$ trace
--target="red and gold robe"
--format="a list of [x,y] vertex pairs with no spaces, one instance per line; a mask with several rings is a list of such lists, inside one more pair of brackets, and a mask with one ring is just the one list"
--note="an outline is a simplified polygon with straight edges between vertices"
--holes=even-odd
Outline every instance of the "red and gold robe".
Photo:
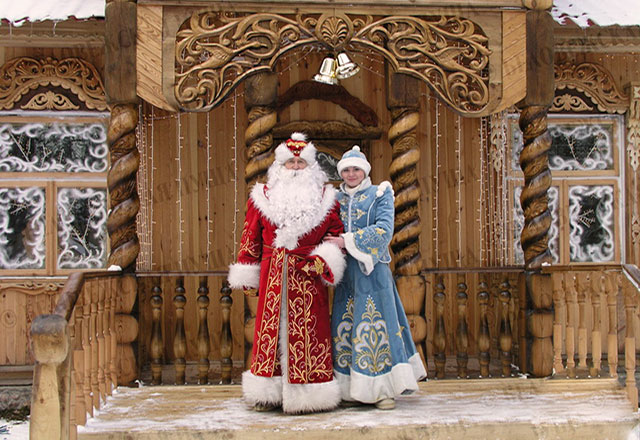
[[[325,186],[318,212],[314,214],[309,227],[279,228],[273,220],[276,207],[270,204],[265,185],[257,183],[249,197],[237,263],[231,265],[228,279],[232,288],[258,288],[258,297],[251,370],[243,373],[243,391],[246,400],[251,403],[281,404],[285,412],[293,413],[332,409],[340,402],[340,392],[333,376],[331,346],[330,313],[327,285],[336,285],[341,279],[345,266],[344,253],[336,246],[322,241],[328,235],[339,235],[343,230],[335,189],[330,185]],[[281,356],[286,350],[286,358]]]

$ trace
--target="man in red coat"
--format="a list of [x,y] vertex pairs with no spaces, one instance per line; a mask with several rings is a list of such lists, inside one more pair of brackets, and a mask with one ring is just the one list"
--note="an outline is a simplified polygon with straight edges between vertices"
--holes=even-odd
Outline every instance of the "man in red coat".
[[346,267],[341,248],[322,240],[329,235],[337,236],[344,231],[335,190],[316,161],[316,148],[302,133],[293,133],[290,138],[275,149],[275,160],[268,171],[267,185],[257,183],[250,193],[237,263],[230,265],[228,279],[232,288],[258,288],[258,298],[251,369],[243,373],[242,383],[245,400],[257,410],[263,411],[282,406],[284,413],[302,413],[331,410],[340,403],[340,390],[333,376],[332,363],[330,322],[327,286],[338,284]]

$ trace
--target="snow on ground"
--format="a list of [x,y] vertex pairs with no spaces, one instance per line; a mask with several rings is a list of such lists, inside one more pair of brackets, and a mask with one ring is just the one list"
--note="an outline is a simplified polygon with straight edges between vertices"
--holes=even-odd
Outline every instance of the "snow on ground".
[[8,421],[0,418],[0,440],[29,440],[29,422],[20,421],[22,422],[14,421]]

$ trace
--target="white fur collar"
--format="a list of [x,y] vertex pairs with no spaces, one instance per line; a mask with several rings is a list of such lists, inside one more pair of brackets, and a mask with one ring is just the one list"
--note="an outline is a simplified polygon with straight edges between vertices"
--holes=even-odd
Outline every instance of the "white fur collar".
[[310,216],[309,223],[302,225],[298,225],[295,227],[277,227],[275,212],[282,208],[273,204],[265,195],[265,185],[257,182],[251,192],[250,197],[255,205],[266,218],[274,224],[276,224],[276,233],[273,246],[278,247],[284,247],[290,250],[295,249],[298,245],[298,239],[311,231],[321,223],[333,207],[336,199],[336,189],[330,184],[325,184],[323,194],[319,209],[315,210],[315,215]]

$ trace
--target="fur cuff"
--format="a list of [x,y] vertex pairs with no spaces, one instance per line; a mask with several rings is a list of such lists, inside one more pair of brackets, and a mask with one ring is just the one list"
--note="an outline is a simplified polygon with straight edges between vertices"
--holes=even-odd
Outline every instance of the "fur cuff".
[[340,390],[337,381],[333,380],[329,382],[305,384],[289,384],[285,380],[283,394],[283,412],[290,414],[298,414],[322,411],[327,411],[335,409],[340,402],[341,398]]
[[348,253],[359,262],[362,270],[365,275],[369,275],[373,271],[374,267],[373,257],[369,254],[363,252],[358,249],[355,243],[353,233],[349,232],[342,235],[344,239],[345,243],[345,247]]
[[257,403],[279,405],[282,403],[282,387],[283,381],[281,376],[267,377],[256,376],[249,370],[242,373],[242,387],[244,399],[248,404],[253,405]]
[[317,246],[309,255],[317,255],[321,257],[331,271],[333,276],[332,282],[326,284],[332,285],[336,285],[341,281],[346,265],[345,257],[339,247],[331,243],[325,242]]
[[260,272],[260,264],[254,264],[234,263],[229,266],[229,271],[227,279],[231,288],[233,289],[252,288],[259,288]]

